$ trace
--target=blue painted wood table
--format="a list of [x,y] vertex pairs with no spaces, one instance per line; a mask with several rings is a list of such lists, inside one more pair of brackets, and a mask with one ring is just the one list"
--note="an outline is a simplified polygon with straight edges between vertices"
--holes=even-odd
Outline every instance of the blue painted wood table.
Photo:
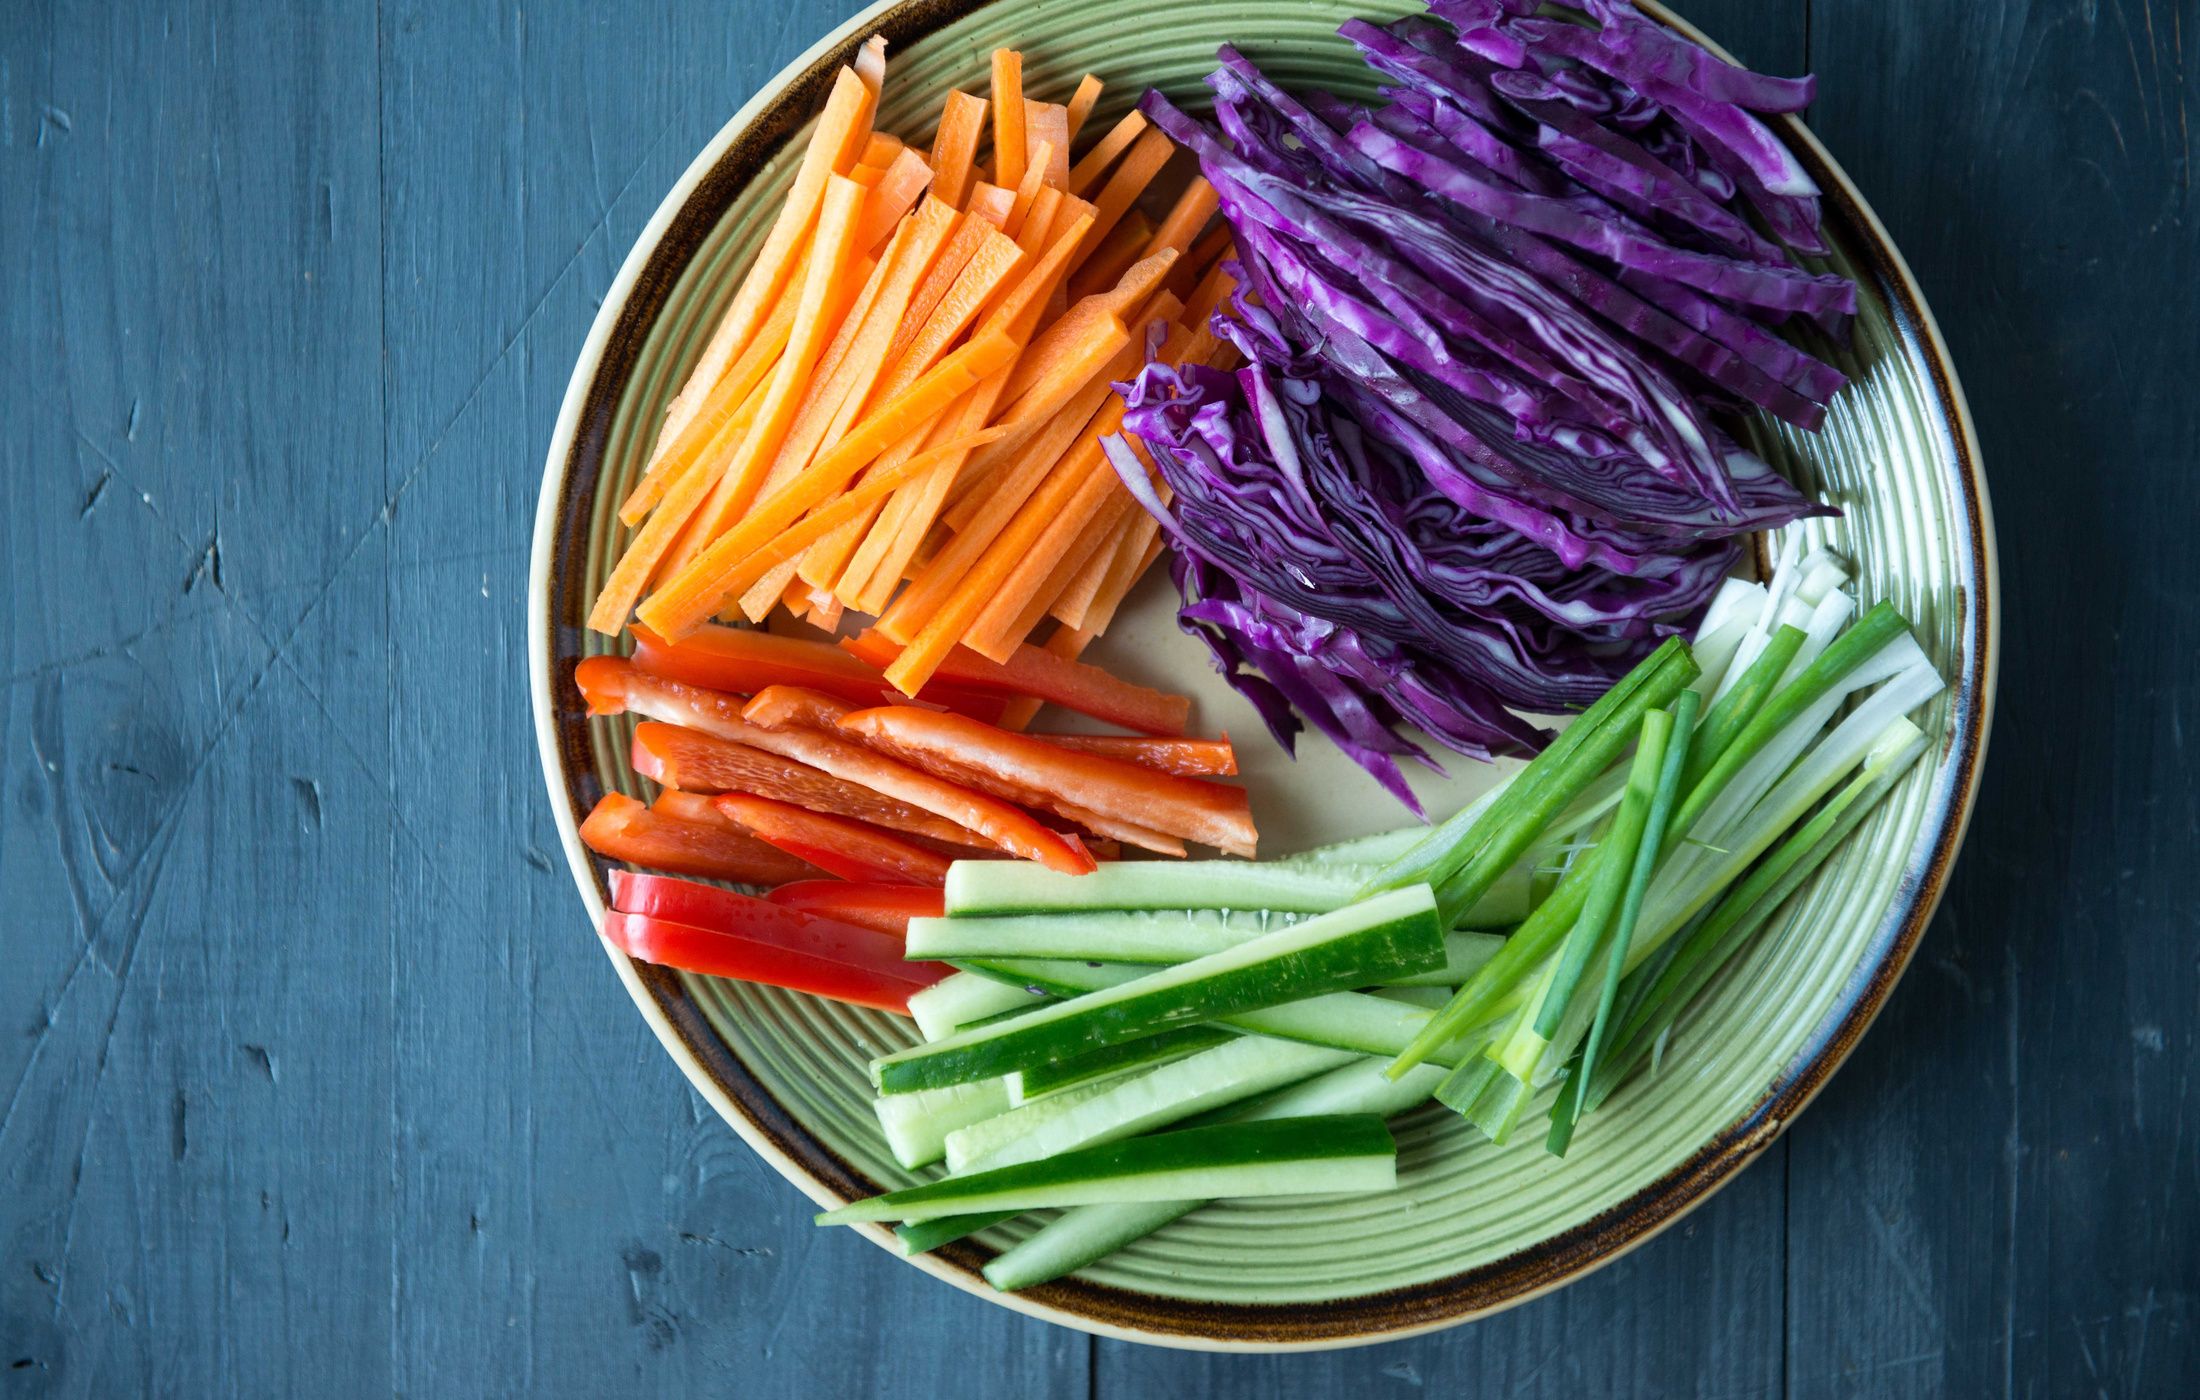
[[2192,1394],[2200,1371],[2200,900],[2191,884],[2200,837],[2200,548],[2200,266],[2187,113],[2200,39],[2194,1],[1699,0],[1687,12],[1761,67],[1823,75],[1813,122],[1881,209],[1942,316],[1977,412],[2000,519],[2009,624],[2000,731],[1970,843],[1920,959],[1851,1065],[1767,1157],[1677,1230],[1572,1288],[1481,1324],[1372,1350],[1286,1358],[1211,1358],[1093,1342],[939,1286],[852,1235],[813,1229],[808,1207],[704,1108],[659,1051],[603,961],[555,848],[528,724],[522,649],[525,554],[541,459],[571,360],[622,255],[689,156],[766,76],[848,12],[848,0],[656,0],[652,5],[9,0],[0,10],[0,667],[0,1394],[964,1396]]

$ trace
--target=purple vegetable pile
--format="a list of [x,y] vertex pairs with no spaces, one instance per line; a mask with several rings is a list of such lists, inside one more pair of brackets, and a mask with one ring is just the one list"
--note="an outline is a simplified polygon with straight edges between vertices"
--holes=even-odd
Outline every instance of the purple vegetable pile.
[[1398,760],[1436,764],[1402,727],[1474,757],[1537,749],[1548,735],[1521,715],[1581,708],[1702,607],[1736,558],[1738,536],[1830,510],[1810,502],[1731,435],[1733,415],[1755,409],[1813,431],[1844,377],[1782,334],[1796,323],[1844,336],[1857,302],[1853,283],[1803,268],[1796,255],[1823,253],[1816,185],[1757,115],[1804,108],[1813,85],[1737,69],[1614,0],[1586,0],[1575,19],[1537,17],[1535,0],[1438,0],[1430,17],[1342,27],[1385,82],[1378,107],[1279,88],[1233,48],[1219,52],[1213,128],[1149,92],[1142,110],[1198,159],[1236,236],[1238,289],[1213,323],[1246,360],[1236,372],[1154,363],[1124,387],[1127,425],[1151,450],[1166,496],[1119,441],[1110,456],[1171,540],[1181,616],[1287,749],[1304,722],[1329,737],[1415,811]]

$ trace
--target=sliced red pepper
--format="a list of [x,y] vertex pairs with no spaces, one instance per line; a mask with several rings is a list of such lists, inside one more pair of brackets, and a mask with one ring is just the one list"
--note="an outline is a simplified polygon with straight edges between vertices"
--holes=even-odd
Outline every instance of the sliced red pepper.
[[[1029,644],[1020,644],[1007,663],[994,662],[961,645],[953,649],[935,674],[937,678],[923,693],[925,698],[934,698],[933,686],[944,683],[963,689],[1034,698],[1146,735],[1183,735],[1190,718],[1190,699],[1122,681],[1097,666],[1063,657]],[[900,655],[900,647],[874,629],[841,641],[840,646],[864,662],[882,669]]]
[[816,877],[820,868],[733,828],[721,820],[705,824],[654,811],[632,797],[613,793],[603,797],[580,826],[579,836],[590,849],[608,858],[687,875],[759,885],[773,885]]
[[[910,996],[948,972],[938,964],[894,962],[891,970],[855,958],[799,949],[763,937],[702,927],[653,916],[614,911],[606,915],[604,937],[623,952],[638,960],[701,974],[774,986],[906,1015]],[[878,936],[871,931],[813,918],[813,924],[832,925],[847,935]],[[780,909],[776,913],[801,917],[797,911]],[[829,945],[835,941],[830,933],[820,940]]]
[[1226,734],[1218,739],[1112,736],[1045,733],[1030,736],[1059,748],[1123,760],[1154,771],[1188,777],[1233,776],[1239,772],[1233,745]]
[[712,801],[720,813],[759,838],[845,879],[942,886],[950,863],[947,858],[866,823],[811,812],[791,805],[745,794],[723,794]]
[[[636,644],[634,664],[651,673],[718,690],[750,694],[774,684],[790,684],[826,692],[865,706],[902,698],[877,668],[827,641],[778,636],[761,630],[707,624],[674,643],[637,623],[631,628]],[[984,688],[948,683],[925,687],[920,699],[991,721],[999,717],[1006,701]]]
[[693,793],[746,792],[820,812],[849,818],[962,847],[971,847],[981,840],[960,825],[773,753],[678,725],[646,720],[636,728],[630,757],[634,771],[666,786]]
[[[902,931],[874,929],[836,913],[821,896],[805,896],[800,900],[750,896],[716,886],[661,876],[615,870],[610,884],[614,909],[749,937],[872,967],[904,977],[930,981],[950,970],[939,963],[906,961]],[[782,888],[858,892],[833,901],[839,908],[896,907],[939,910],[940,892],[907,885],[857,884],[836,880],[799,881]]]
[[628,662],[597,657],[604,665],[585,663],[577,675],[594,713],[633,712],[721,737],[809,764],[822,771],[959,824],[980,840],[1007,852],[1070,873],[1086,873],[1095,867],[1090,857],[1015,806],[870,750],[852,737],[796,725],[774,730],[744,721],[741,698],[643,672]]
[[840,721],[841,729],[887,747],[896,754],[947,763],[969,772],[987,774],[1024,794],[1024,800],[1061,812],[1065,806],[1092,812],[1114,821],[1149,828],[1249,857],[1254,856],[1257,836],[1244,790],[1216,783],[1158,773],[1108,757],[1064,751],[1031,736],[1005,731],[970,719],[902,705],[852,712]]
[[773,686],[757,693],[742,710],[744,720],[772,730],[798,725],[821,730],[832,730],[842,717],[858,708],[828,694],[795,686]]
[[768,901],[899,936],[905,935],[909,919],[917,917],[941,917],[944,911],[942,894],[938,890],[905,884],[863,883],[835,880],[803,880],[780,886],[764,896]]
[[[1070,803],[1057,803],[1057,813],[1096,835],[1166,856],[1182,858],[1188,854],[1183,842],[1168,834],[1134,823],[1120,821]],[[954,765],[956,772],[968,772],[962,765]]]

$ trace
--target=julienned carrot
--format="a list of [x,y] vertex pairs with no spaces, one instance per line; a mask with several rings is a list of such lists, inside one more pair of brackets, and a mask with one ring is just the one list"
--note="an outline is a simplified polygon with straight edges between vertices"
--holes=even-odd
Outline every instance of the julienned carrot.
[[[788,345],[774,369],[757,412],[731,457],[715,470],[699,504],[675,514],[675,502],[686,507],[698,493],[692,488],[705,474],[702,462],[668,493],[667,500],[632,543],[599,596],[588,625],[613,634],[626,622],[638,597],[663,560],[674,574],[683,568],[685,557],[708,542],[748,505],[791,425],[804,387],[829,334],[828,307],[840,285],[852,247],[854,224],[863,191],[841,176],[830,176],[795,323]],[[673,529],[680,531],[675,547]]]
[[1205,178],[1195,176],[1180,195],[1142,250],[1143,257],[1166,247],[1174,248],[1181,254],[1188,254],[1218,208],[1218,193]]
[[[1006,664],[989,661],[964,648],[953,651],[938,667],[939,684],[1034,697],[1118,727],[1158,736],[1181,736],[1191,715],[1189,698],[1134,685],[1055,650],[1026,644]],[[900,650],[875,629],[841,640],[840,647],[882,670],[896,659]]]
[[1144,214],[1134,209],[1120,221],[1105,240],[1085,254],[1068,286],[1069,297],[1074,300],[1112,287],[1142,257],[1142,251],[1154,236],[1157,227]]
[[1160,772],[1189,777],[1233,776],[1239,771],[1233,747],[1226,734],[1218,739],[1136,737],[1046,733],[1029,736],[1054,747],[1104,756]]
[[939,779],[920,769],[883,757],[847,736],[799,725],[768,729],[741,718],[747,701],[734,695],[652,675],[629,667],[620,676],[615,703],[636,714],[708,733],[788,758],[953,822],[997,849],[1075,874],[1094,868],[1084,854],[1015,806]]
[[[698,458],[716,460],[731,454],[741,435],[747,431],[763,401],[763,384],[752,384],[737,405],[723,413],[709,403],[677,440],[645,473],[618,510],[621,523],[633,529],[663,502],[671,487],[694,466]],[[730,386],[734,382],[731,376],[723,383]]]
[[985,100],[955,89],[948,95],[933,146],[934,193],[951,206],[961,208],[972,178],[975,155],[989,106]]
[[1130,553],[1130,546],[1139,542],[1137,535],[1125,541],[1125,546],[1086,616],[1086,620],[1079,630],[1094,634],[1105,630],[1135,584],[1163,551],[1163,541],[1148,532],[1140,549]]
[[655,453],[643,477],[620,507],[620,521],[630,527],[638,525],[663,497],[667,488],[726,423],[745,408],[753,418],[755,396],[788,340],[800,294],[799,283],[784,287],[763,327],[706,398],[684,429]]
[[1097,210],[1095,228],[1088,236],[1087,249],[1097,246],[1141,196],[1176,150],[1172,140],[1160,130],[1147,130],[1135,141],[1093,201]]
[[1047,611],[1065,627],[1079,627],[1106,578],[1122,541],[1134,526],[1138,511],[1129,511],[1117,518],[1074,574],[1065,584]]
[[818,221],[828,177],[852,169],[868,139],[875,102],[864,80],[851,70],[843,69],[838,76],[779,215],[686,385],[667,410],[659,438],[660,448],[679,434],[736,354],[748,345],[793,269],[803,246]]
[[1005,229],[1008,217],[1013,207],[1014,189],[980,181],[973,185],[967,203],[967,210],[973,217],[983,219],[998,228]]
[[873,486],[872,477],[891,474],[896,483],[888,496],[872,496],[861,511],[804,553],[804,565],[824,552],[818,576],[830,579],[830,596],[843,607],[856,606],[884,547],[878,542],[892,535],[906,515],[910,493],[942,470],[952,476],[966,459],[963,454],[948,456],[932,450],[967,435],[967,429],[990,415],[993,388],[1006,372],[998,369],[959,403],[943,411],[921,434],[926,456],[934,464],[919,472],[903,470],[920,438],[913,433],[898,443],[865,473],[864,484]]
[[[1090,634],[1068,627],[1060,627],[1054,631],[1040,649],[1054,656],[1071,661],[1077,660],[1093,639]],[[1026,730],[1045,702],[1034,696],[1017,696],[1004,707],[1001,715],[993,721],[1001,728],[1019,732]]]
[[[895,136],[874,130],[868,138],[859,158],[859,164],[875,166],[882,169],[888,167],[904,149],[903,143]],[[878,94],[874,91],[874,100]]]
[[1012,189],[1020,184],[1026,168],[1026,134],[1022,82],[1022,54],[1005,48],[994,50],[991,56],[991,83],[994,147],[994,183]]
[[763,840],[848,880],[893,880],[935,887],[944,884],[949,859],[862,822],[812,812],[788,804],[750,795],[728,793],[712,800],[719,812]]
[[959,846],[974,846],[980,839],[958,824],[765,750],[668,723],[646,721],[636,727],[630,754],[634,771],[671,789],[694,794],[742,792],[786,802],[812,811],[841,816]]
[[864,43],[850,63],[850,67],[864,84],[875,104],[882,89],[885,75],[887,42],[883,35],[874,34]]
[[1104,322],[1124,316],[1152,293],[1177,259],[1172,249],[1135,263],[1109,291],[1085,297],[1031,342],[1008,389],[1008,398],[1013,403],[1029,392],[1037,381],[1053,372],[1066,350],[1095,338]]
[[1225,267],[1226,258],[1215,263],[1185,297],[1187,322],[1197,328],[1206,328],[1212,315],[1224,305],[1236,288],[1236,279]]
[[772,885],[817,877],[820,869],[717,821],[707,824],[682,820],[654,810],[625,794],[610,793],[601,798],[577,831],[585,846],[604,857],[673,873],[759,885]]
[[1105,470],[1097,439],[1118,429],[1123,411],[1120,399],[1104,407],[1069,454],[1051,471],[1024,507],[1001,531],[932,613],[886,671],[887,678],[908,695],[922,687],[963,637],[1054,517],[1066,509],[1097,463]]
[[1244,789],[1154,772],[1101,755],[1068,752],[1031,737],[912,706],[887,706],[851,713],[840,719],[840,729],[893,746],[897,751],[932,755],[1120,821],[1147,827],[1249,857],[1255,854],[1257,838]]
[[1128,113],[1087,152],[1072,168],[1069,175],[1069,189],[1071,193],[1083,195],[1092,188],[1107,169],[1147,128],[1146,118],[1135,109]]
[[706,548],[689,567],[644,601],[639,610],[644,621],[663,635],[678,637],[709,618],[730,593],[722,581],[761,545],[845,487],[850,478],[896,439],[923,423],[1017,353],[1015,342],[995,333],[982,332],[876,411],[790,482],[753,507]]
[[[1067,107],[1059,104],[1026,102],[1025,109],[1027,160],[1029,166],[1042,168],[1042,179],[1048,187],[1067,190],[1070,138]],[[1045,159],[1039,154],[1044,149]]]
[[875,187],[884,176],[886,167],[882,165],[858,164],[847,173],[847,178],[861,186],[867,191]]
[[1087,74],[1081,79],[1070,100],[1066,105],[1066,122],[1070,139],[1074,141],[1097,102],[1105,86],[1095,75]]
[[[870,527],[835,586],[836,600],[861,611],[876,612],[900,583],[902,569],[936,515],[940,499],[970,455],[962,453],[941,457],[930,467],[900,484]],[[976,387],[960,406],[942,417],[956,416],[952,430],[958,433],[989,416],[1006,377],[1005,367]]]
[[1049,143],[1041,142],[1033,146],[1030,153],[1031,164],[1027,167],[1024,178],[1016,187],[1008,216],[1003,225],[1003,230],[1012,237],[1020,233],[1030,210],[1041,189],[1045,188],[1046,162],[1051,156],[1053,147]]
[[857,227],[855,246],[859,252],[868,252],[888,237],[916,204],[932,180],[931,166],[924,156],[912,149],[903,148],[872,187]]
[[952,232],[908,300],[903,316],[890,343],[888,354],[888,363],[897,361],[929,320],[934,310],[953,285],[966,265],[993,231],[983,219],[964,217],[957,220]]
[[[728,567],[721,575],[728,594],[741,594],[744,589],[766,587],[783,592],[791,575],[777,572],[817,541],[859,519],[889,493],[946,461],[957,460],[1000,436],[1004,429],[995,428],[964,436],[900,462],[892,468],[875,470],[840,496],[806,514],[758,546],[750,555]],[[753,617],[769,611],[769,597],[763,607],[750,610]]]
[[988,529],[997,530],[1037,485],[1044,473],[1068,450],[1080,432],[1113,393],[1112,383],[1129,378],[1144,361],[1143,347],[1127,341],[1114,358],[1038,432],[1005,447],[997,443],[977,453],[951,493],[945,520],[959,536],[967,533],[981,512],[994,522]]

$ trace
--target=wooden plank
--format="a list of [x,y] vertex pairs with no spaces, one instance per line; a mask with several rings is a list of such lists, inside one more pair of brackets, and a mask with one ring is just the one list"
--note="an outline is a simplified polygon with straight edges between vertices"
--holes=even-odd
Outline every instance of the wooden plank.
[[2200,309],[2181,33],[2200,19],[2192,5],[1985,7],[1959,23],[1921,8],[1817,0],[1811,38],[1822,93],[1812,120],[1890,225],[1944,325],[1980,427],[1999,522],[2007,661],[1985,789],[1948,897],[1910,974],[1858,1053],[1792,1135],[1790,1375],[1795,1395],[2184,1393],[2200,1360],[2200,1178],[2191,1095],[2200,971],[2191,951],[2190,837],[2200,819],[2191,754],[2200,575],[2188,537],[2200,500],[2188,463],[2200,423],[2189,387],[2200,372]]
[[23,1393],[298,1393],[335,1374],[368,1391],[388,1386],[387,979],[330,939],[379,948],[388,934],[387,722],[381,692],[345,676],[356,658],[383,653],[378,512],[383,503],[374,39],[371,10],[217,4],[116,11],[13,6],[0,26],[0,422],[10,501],[3,517],[7,686],[0,704],[0,870],[15,912],[0,938],[0,1264],[0,1374]]

